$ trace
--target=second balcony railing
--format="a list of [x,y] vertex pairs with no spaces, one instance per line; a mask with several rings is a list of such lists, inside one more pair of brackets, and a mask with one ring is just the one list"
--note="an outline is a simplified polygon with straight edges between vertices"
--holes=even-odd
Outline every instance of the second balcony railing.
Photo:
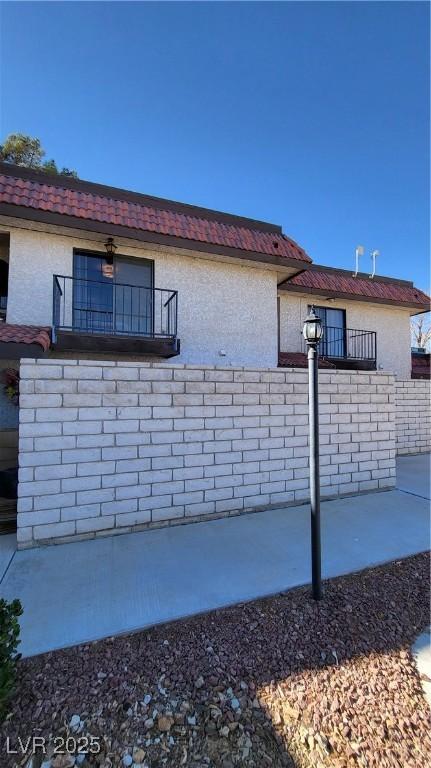
[[[319,344],[319,355],[333,359],[340,359],[354,361],[362,361],[370,363],[376,363],[376,332],[357,329],[334,327],[323,325],[323,337]],[[304,341],[302,351],[306,352],[306,345]]]
[[53,331],[71,331],[86,334],[95,334],[127,336],[166,339],[175,339],[177,335],[177,291],[116,283],[111,279],[98,281],[59,275],[53,275]]

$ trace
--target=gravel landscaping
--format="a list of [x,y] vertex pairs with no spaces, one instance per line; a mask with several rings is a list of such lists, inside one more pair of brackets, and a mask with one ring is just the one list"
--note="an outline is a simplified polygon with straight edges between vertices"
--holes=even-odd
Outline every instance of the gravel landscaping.
[[[33,735],[44,736],[50,746],[43,768],[70,768],[76,759],[52,752],[55,737],[81,738],[90,735],[100,742],[100,753],[77,756],[76,765],[127,768],[134,765],[143,768],[231,768],[235,766],[258,768],[289,766],[299,768],[425,768],[431,765],[431,718],[410,650],[416,636],[429,625],[429,558],[426,554],[327,582],[322,603],[312,601],[308,587],[124,637],[106,640],[22,661],[19,666],[19,682],[10,717],[1,730],[1,747],[4,751],[7,735],[11,747]],[[6,768],[29,765],[29,757],[1,753],[0,764]],[[42,759],[35,759],[32,768],[38,768]]]

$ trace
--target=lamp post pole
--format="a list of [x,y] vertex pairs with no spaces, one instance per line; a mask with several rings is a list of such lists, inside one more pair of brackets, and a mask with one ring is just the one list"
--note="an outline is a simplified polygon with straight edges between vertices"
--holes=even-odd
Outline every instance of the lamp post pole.
[[318,357],[317,344],[309,345],[308,352],[309,405],[309,452],[310,480],[311,522],[311,544],[312,566],[312,590],[314,599],[320,600],[322,596],[321,579],[321,543],[320,520],[320,479],[319,456],[319,426],[318,403]]
[[315,315],[313,306],[309,315],[304,322],[303,334],[308,346],[308,372],[309,394],[309,460],[310,482],[311,522],[312,589],[313,599],[320,600],[322,596],[321,575],[321,543],[320,520],[320,478],[319,455],[319,424],[318,401],[318,346],[322,333],[321,319]]

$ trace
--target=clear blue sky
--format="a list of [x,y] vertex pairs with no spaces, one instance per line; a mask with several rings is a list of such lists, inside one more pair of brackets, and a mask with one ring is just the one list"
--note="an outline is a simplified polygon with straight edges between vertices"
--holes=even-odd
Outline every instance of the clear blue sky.
[[428,70],[429,52],[429,6],[426,2],[180,3],[15,3],[1,4],[2,95],[1,134],[18,131],[40,137],[49,157],[78,171],[79,177],[279,223],[319,263],[351,268],[355,245],[362,242],[368,251],[361,264],[367,270],[371,248],[381,249],[378,272],[414,280],[421,288],[428,288],[429,124]]

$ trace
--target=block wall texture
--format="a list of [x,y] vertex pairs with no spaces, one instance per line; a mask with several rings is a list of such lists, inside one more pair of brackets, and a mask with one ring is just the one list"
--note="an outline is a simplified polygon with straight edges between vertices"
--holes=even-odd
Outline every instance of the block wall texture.
[[[222,515],[304,501],[309,495],[308,470],[308,415],[307,374],[306,370],[252,369],[52,359],[35,361],[23,359],[21,367],[18,539],[21,547],[78,537],[83,538]],[[393,376],[376,372],[320,372],[321,476],[323,497],[390,487],[395,484],[395,425]]]
[[396,414],[396,447],[398,455],[412,454],[431,451],[431,403],[430,399],[431,385],[427,380],[410,380],[396,381],[395,388]]

